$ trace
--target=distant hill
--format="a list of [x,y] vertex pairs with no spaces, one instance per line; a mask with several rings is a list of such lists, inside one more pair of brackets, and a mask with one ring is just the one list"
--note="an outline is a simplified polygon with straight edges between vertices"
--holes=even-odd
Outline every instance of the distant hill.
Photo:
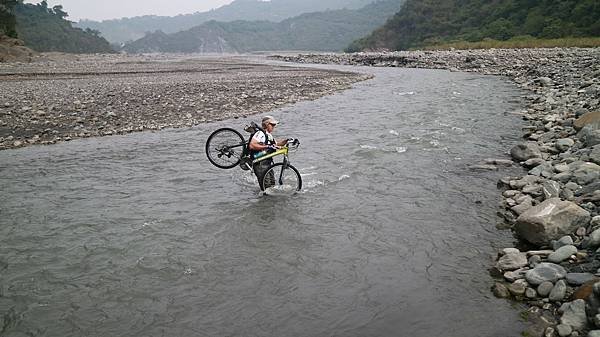
[[76,24],[77,27],[94,29],[101,32],[102,36],[112,43],[121,43],[136,40],[142,37],[148,32],[153,32],[159,30],[165,33],[173,33],[189,29],[193,27],[212,20],[227,22],[240,20],[251,21],[265,21],[278,22],[304,13],[338,9],[356,9],[361,8],[376,0],[273,0],[269,1],[255,0],[236,0],[228,5],[206,12],[200,12],[172,17],[164,16],[144,16],[111,20],[107,20],[100,22],[87,20],[83,20]]
[[19,38],[23,40],[26,46],[41,52],[53,51],[73,53],[109,53],[114,51],[106,40],[99,36],[99,32],[88,29],[84,30],[77,28],[73,28],[70,21],[65,20],[67,13],[63,11],[62,6],[55,6],[49,9],[45,0],[36,5],[32,4],[24,4],[22,0],[19,0],[14,9],[14,13],[16,18],[16,31]]
[[14,13],[14,8],[18,2],[15,0],[0,0],[0,34],[7,36],[5,37],[15,38],[17,37],[16,28],[16,19]]
[[512,37],[526,35],[542,38],[600,36],[600,0],[542,0],[538,1],[520,0],[407,0],[401,11],[392,17],[385,25],[366,37],[352,43],[346,51],[352,51],[381,49],[398,50],[419,47],[437,42],[445,42],[453,40],[478,41],[488,38],[506,40]]
[[245,21],[223,22],[211,21],[188,30],[172,34],[166,34],[160,31],[149,34],[143,38],[126,45],[123,50],[130,53],[147,52],[175,52],[228,53],[258,51],[290,50],[340,51],[358,37],[363,36],[382,24],[402,6],[403,0],[386,0],[375,2],[357,10],[351,10],[345,9],[303,14],[299,16],[276,23],[265,21]]

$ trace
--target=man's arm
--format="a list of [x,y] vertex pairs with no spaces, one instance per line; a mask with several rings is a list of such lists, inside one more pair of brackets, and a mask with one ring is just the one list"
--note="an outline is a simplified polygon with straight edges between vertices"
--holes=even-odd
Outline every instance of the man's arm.
[[268,145],[262,144],[259,141],[259,140],[254,137],[252,137],[249,146],[250,149],[256,151],[260,151],[268,149],[269,147]]

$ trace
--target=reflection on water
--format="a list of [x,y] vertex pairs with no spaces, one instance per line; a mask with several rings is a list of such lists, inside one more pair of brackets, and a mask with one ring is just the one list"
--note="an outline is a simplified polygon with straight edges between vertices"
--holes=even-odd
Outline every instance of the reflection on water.
[[261,197],[251,171],[215,169],[204,157],[204,143],[209,133],[224,125],[242,129],[245,119],[208,124],[189,130],[172,130],[74,141],[47,147],[34,147],[0,152],[0,312],[3,318],[3,334],[10,336],[509,336],[519,336],[518,314],[507,302],[493,298],[486,269],[491,265],[496,248],[510,244],[510,234],[494,230],[497,193],[494,189],[496,179],[511,172],[471,172],[465,167],[487,157],[499,157],[512,144],[519,121],[503,114],[514,109],[516,90],[499,78],[431,70],[342,68],[376,73],[376,78],[356,85],[354,89],[318,100],[299,104],[271,113],[282,122],[274,134],[299,138],[303,145],[289,157],[302,174],[304,191],[291,197]]

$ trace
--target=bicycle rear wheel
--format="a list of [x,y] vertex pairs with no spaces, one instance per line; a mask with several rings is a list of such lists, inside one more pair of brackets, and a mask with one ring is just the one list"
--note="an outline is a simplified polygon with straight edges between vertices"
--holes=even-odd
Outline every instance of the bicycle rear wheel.
[[222,128],[213,132],[207,139],[205,148],[207,157],[212,164],[223,169],[229,169],[239,165],[245,145],[244,137],[237,131],[230,128]]
[[292,194],[301,190],[302,186],[302,181],[301,176],[296,168],[290,164],[284,166],[283,163],[275,163],[266,170],[262,178],[262,186],[267,193],[276,195],[283,194]]

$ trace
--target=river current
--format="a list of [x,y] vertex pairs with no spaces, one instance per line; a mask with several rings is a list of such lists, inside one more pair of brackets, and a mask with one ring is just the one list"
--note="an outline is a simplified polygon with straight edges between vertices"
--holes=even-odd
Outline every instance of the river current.
[[331,68],[375,74],[373,79],[355,84],[352,89],[313,101],[299,103],[270,113],[281,121],[274,136],[300,138],[301,146],[289,156],[304,178],[304,191],[292,197],[261,196],[251,174],[240,169],[222,170],[210,165],[204,153],[204,143],[211,132],[224,125],[241,130],[250,120],[260,121],[260,116],[209,123],[190,129],[177,129],[71,141],[50,146],[34,146],[0,153],[0,335],[11,336],[428,336],[520,336],[519,311],[507,301],[494,298],[489,288],[494,282],[488,274],[498,248],[513,245],[510,232],[496,230],[499,193],[494,186],[499,177],[513,174],[517,168],[475,172],[467,167],[489,158],[507,158],[506,150],[517,141],[521,120],[510,112],[520,109],[519,91],[504,78],[435,70],[326,66]]

